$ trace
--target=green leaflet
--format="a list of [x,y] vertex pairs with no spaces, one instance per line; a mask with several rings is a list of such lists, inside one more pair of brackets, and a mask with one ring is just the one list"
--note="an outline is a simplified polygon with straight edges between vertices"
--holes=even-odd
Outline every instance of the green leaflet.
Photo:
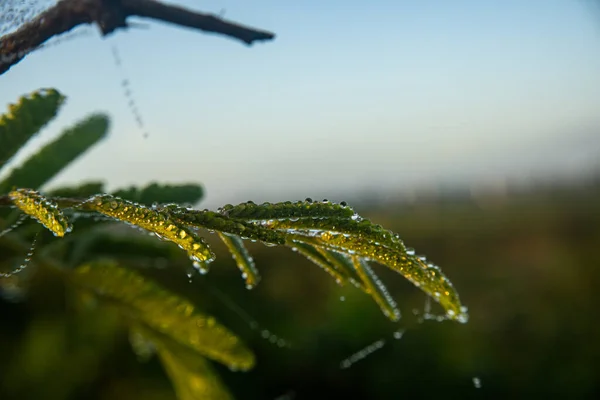
[[224,364],[233,369],[248,370],[254,365],[254,356],[237,337],[213,318],[197,312],[191,303],[169,292],[135,272],[121,267],[111,262],[97,262],[85,264],[75,269],[71,278],[74,284],[92,291],[101,297],[111,301],[134,318],[134,320],[158,334],[163,335],[186,349]]
[[244,203],[234,206],[229,204],[219,209],[219,212],[230,218],[253,221],[304,218],[317,218],[330,217],[351,218],[355,213],[353,209],[344,204],[338,204],[329,202],[325,200],[322,202],[316,202],[309,199],[304,201],[275,203],[264,203],[260,205],[250,202]]
[[349,256],[338,252],[329,250],[321,247],[314,248],[328,261],[330,265],[341,273],[354,285],[366,292],[366,289],[356,271],[353,263]]
[[322,268],[335,280],[337,284],[344,285],[347,281],[347,276],[343,272],[338,270],[335,266],[330,263],[327,258],[320,253],[315,246],[298,241],[292,241],[289,245],[305,257],[314,263]]
[[338,284],[342,285],[350,281],[372,297],[379,306],[386,317],[397,322],[400,318],[400,312],[396,306],[395,302],[383,284],[370,268],[365,260],[360,257],[353,256],[351,260],[345,255],[316,246],[313,246],[299,241],[295,241],[290,244],[295,249],[316,264],[320,266],[334,278]]
[[451,283],[441,272],[437,267],[425,263],[419,258],[408,252],[393,251],[370,240],[351,236],[341,233],[322,232],[317,234],[299,231],[295,231],[289,235],[293,240],[348,254],[353,254],[369,260],[373,260],[398,272],[415,285],[439,302],[446,311],[448,318],[462,322],[466,322],[467,317],[466,310],[461,305],[458,294]]
[[384,285],[375,274],[365,260],[359,257],[356,256],[352,257],[355,268],[363,283],[367,293],[369,293],[387,317],[393,321],[398,321],[401,316],[400,312],[397,307],[395,302]]
[[207,210],[196,210],[179,207],[175,205],[160,206],[160,210],[166,212],[175,220],[183,224],[231,234],[245,238],[262,241],[262,242],[275,245],[282,245],[286,243],[285,234],[280,232],[257,225],[250,222],[235,220],[220,214]]
[[64,96],[54,89],[41,89],[26,96],[21,97],[17,103],[9,105],[9,112],[0,117],[0,168],[10,160],[27,142],[36,133],[51,120],[54,118],[58,110],[65,100]]
[[237,206],[227,205],[215,213],[207,210],[199,211],[169,205],[164,208],[172,218],[184,224],[201,227],[274,244],[285,244],[296,249],[309,259],[325,269],[340,284],[350,281],[373,297],[391,320],[397,318],[390,298],[385,296],[385,288],[377,284],[378,279],[370,269],[358,271],[344,255],[357,255],[366,260],[373,260],[398,272],[441,304],[450,319],[466,322],[467,316],[466,309],[461,305],[458,294],[451,283],[436,266],[415,255],[414,250],[407,248],[398,235],[357,215],[349,206],[327,202],[305,202],[289,202],[259,205],[249,202]]
[[252,258],[245,247],[241,238],[233,235],[219,232],[219,236],[232,254],[232,255],[242,274],[242,276],[245,280],[247,289],[251,289],[254,288],[260,280],[260,275]]
[[0,183],[0,193],[13,187],[25,187],[37,189],[43,185],[57,174],[69,164],[106,136],[109,124],[107,116],[101,115],[92,115],[71,128],[64,131],[62,135],[54,141],[47,144],[39,151],[23,163],[20,167],[13,169],[9,175]]
[[191,230],[179,224],[168,216],[168,214],[125,200],[109,195],[96,195],[84,202],[79,207],[90,210],[96,211],[105,215],[130,224],[137,226],[154,233],[160,238],[176,243],[180,248],[184,249],[195,263],[200,263],[204,264],[214,260],[215,256],[205,241]]
[[112,193],[114,196],[129,200],[143,205],[150,206],[154,203],[165,204],[165,203],[190,204],[194,204],[201,200],[204,192],[202,186],[197,184],[163,185],[156,183],[152,183],[143,188],[132,187],[125,189],[120,189]]
[[[277,220],[261,221],[261,225],[280,231],[314,231],[335,233],[353,236],[367,239],[377,246],[383,246],[395,251],[399,251],[403,253],[407,252],[407,249],[399,236],[390,231],[385,229],[379,225],[374,224],[370,221],[362,218],[354,214],[352,218],[329,217],[325,216],[311,219],[283,220]],[[255,223],[260,223],[256,220]]]
[[[350,217],[330,216],[328,210],[340,210],[329,203],[319,203],[319,213],[309,213],[311,218],[302,218],[303,214],[290,211],[291,206],[285,202],[286,215],[295,215],[295,218],[273,218],[266,220],[251,219],[254,224],[281,232],[296,248],[298,241],[315,247],[347,254],[357,255],[368,260],[373,260],[398,272],[441,304],[450,319],[466,321],[467,315],[459,300],[458,294],[451,283],[438,268],[415,255],[413,250],[407,248],[397,235],[353,213]],[[308,206],[302,202],[297,202],[296,207],[302,210]],[[262,207],[277,210],[279,205],[262,205]],[[331,265],[330,261],[318,265]],[[335,272],[334,279],[341,281]],[[383,297],[378,300],[381,307]],[[273,217],[275,213],[271,212],[268,216]],[[251,204],[251,210],[257,207]],[[369,294],[377,293],[370,290]]]
[[36,219],[56,236],[62,237],[73,229],[65,216],[55,203],[35,191],[27,189],[17,189],[10,192],[9,196],[17,207],[26,214]]

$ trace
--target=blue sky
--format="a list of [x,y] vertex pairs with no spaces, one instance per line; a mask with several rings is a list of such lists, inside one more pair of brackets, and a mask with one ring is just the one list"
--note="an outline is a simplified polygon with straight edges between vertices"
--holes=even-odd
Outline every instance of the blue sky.
[[[276,32],[277,40],[248,47],[228,39],[149,21],[135,21],[147,25],[101,39],[94,26],[75,30],[83,35],[34,53],[0,77],[0,103],[5,104],[39,87],[55,87],[69,97],[59,117],[34,140],[18,161],[88,113],[101,110],[112,117],[111,136],[55,179],[52,185],[102,179],[110,188],[153,181],[201,182],[206,186],[208,206],[251,199],[257,201],[294,199],[308,197],[337,199],[367,192],[396,193],[430,185],[524,178],[584,170],[597,163],[600,147],[600,7],[591,0],[390,1],[314,0],[199,1],[180,0],[176,3],[210,13],[225,9],[225,18]],[[121,79],[129,79],[135,102],[144,122],[144,130],[138,127],[121,88]],[[112,47],[121,54],[122,68],[115,66]]]

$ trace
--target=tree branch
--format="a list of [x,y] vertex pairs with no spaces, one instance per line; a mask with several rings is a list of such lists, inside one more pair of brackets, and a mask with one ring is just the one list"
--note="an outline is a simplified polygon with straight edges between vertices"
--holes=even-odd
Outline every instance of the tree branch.
[[24,24],[15,31],[0,38],[0,75],[4,73],[45,42],[54,36],[67,32],[78,25],[96,23],[104,37],[120,28],[127,28],[127,17],[134,16],[153,19],[212,33],[223,35],[243,42],[249,45],[256,41],[272,40],[275,36],[273,33],[255,29],[231,22],[226,21],[213,15],[191,11],[181,7],[166,4],[153,0],[61,0],[54,6],[41,13],[32,20]]

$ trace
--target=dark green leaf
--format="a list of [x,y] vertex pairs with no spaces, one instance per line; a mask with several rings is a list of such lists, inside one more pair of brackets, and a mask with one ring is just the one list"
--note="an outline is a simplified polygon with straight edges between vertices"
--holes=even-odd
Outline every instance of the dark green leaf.
[[0,184],[0,192],[9,190],[13,187],[21,187],[38,189],[57,174],[65,167],[106,136],[109,124],[108,118],[103,115],[93,115],[67,130],[56,140],[46,145],[37,153],[32,156],[19,167],[12,170],[10,174]]
[[0,169],[26,144],[29,139],[51,120],[54,118],[58,110],[65,100],[64,96],[54,89],[41,89],[27,96],[24,96],[19,99],[18,103],[9,105],[9,113],[0,116]]

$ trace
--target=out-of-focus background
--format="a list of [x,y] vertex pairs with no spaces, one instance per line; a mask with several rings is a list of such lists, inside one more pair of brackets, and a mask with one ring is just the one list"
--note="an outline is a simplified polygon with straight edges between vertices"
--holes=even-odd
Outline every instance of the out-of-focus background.
[[[69,97],[62,113],[16,160],[15,164],[84,114],[102,109],[112,117],[111,137],[59,176],[50,186],[102,179],[112,188],[152,181],[204,183],[208,195],[200,208],[251,200],[258,202],[318,198],[349,202],[364,216],[400,234],[405,243],[439,264],[456,286],[472,317],[467,325],[422,320],[426,297],[397,274],[377,270],[400,305],[404,319],[392,325],[365,295],[351,288],[339,288],[317,267],[292,252],[255,245],[250,248],[264,279],[254,291],[246,291],[232,260],[217,246],[218,259],[210,274],[193,280],[156,270],[162,280],[210,310],[257,351],[258,366],[247,374],[216,367],[232,392],[240,399],[343,398],[517,397],[594,398],[600,390],[598,323],[600,262],[600,4],[590,1],[358,1],[180,1],[176,3],[208,12],[278,33],[276,41],[246,48],[230,40],[145,21],[133,29],[101,40],[93,27],[77,29],[68,39],[57,39],[0,76],[0,103],[5,104],[38,87],[56,87]],[[156,358],[141,363],[131,351],[125,335],[102,335],[115,322],[102,315],[84,318],[70,310],[60,286],[49,281],[40,291],[23,296],[4,290],[5,300],[0,301],[0,383],[5,391],[26,398],[168,399],[174,396]],[[42,10],[53,2],[10,0],[0,7],[3,33],[16,28],[9,10]]]

